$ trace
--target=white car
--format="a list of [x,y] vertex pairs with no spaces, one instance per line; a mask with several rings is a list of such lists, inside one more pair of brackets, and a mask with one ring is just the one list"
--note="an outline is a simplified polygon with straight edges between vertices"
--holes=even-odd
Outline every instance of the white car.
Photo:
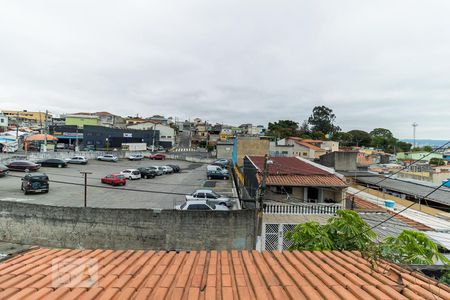
[[105,155],[98,156],[97,159],[97,160],[102,161],[109,161],[116,162],[118,161],[118,157],[114,155],[109,154],[105,154]]
[[190,194],[185,196],[186,201],[201,200],[207,200],[212,203],[222,205],[229,207],[233,206],[233,201],[230,199],[226,197],[222,196],[211,190],[199,189]]
[[172,174],[173,172],[173,168],[172,168],[168,166],[161,166],[162,169],[164,174]]
[[229,211],[229,208],[225,206],[221,205],[217,205],[208,200],[191,200],[193,201],[188,201],[176,206],[175,209],[180,210],[185,210],[206,211],[211,210],[218,211]]
[[135,169],[127,169],[120,172],[126,179],[135,180],[139,179],[141,178],[141,174],[139,170]]
[[72,157],[68,159],[67,160],[68,163],[75,164],[86,164],[88,163],[88,159],[86,157],[82,156],[75,156],[73,157]]
[[127,158],[130,160],[140,160],[144,159],[144,155],[142,154],[132,154]]

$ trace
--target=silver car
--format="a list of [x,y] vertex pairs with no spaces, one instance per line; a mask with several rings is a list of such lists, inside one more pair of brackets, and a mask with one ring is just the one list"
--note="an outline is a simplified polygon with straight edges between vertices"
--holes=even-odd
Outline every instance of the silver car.
[[210,201],[206,200],[191,200],[193,201],[188,201],[180,205],[176,206],[175,205],[175,209],[180,210],[189,210],[204,211],[208,211],[212,210],[217,211],[229,211],[229,208],[225,206],[221,205],[217,205]]
[[118,161],[118,157],[114,155],[109,154],[105,154],[105,155],[98,156],[97,159],[97,160],[102,161],[109,161],[116,162]]
[[185,196],[186,200],[186,201],[201,200],[206,200],[215,204],[223,205],[229,207],[233,206],[233,201],[227,197],[225,197],[211,190],[201,189],[199,189],[190,194]]
[[88,163],[88,159],[86,157],[82,156],[75,156],[70,158],[66,161],[69,163],[74,164],[84,164],[84,165]]

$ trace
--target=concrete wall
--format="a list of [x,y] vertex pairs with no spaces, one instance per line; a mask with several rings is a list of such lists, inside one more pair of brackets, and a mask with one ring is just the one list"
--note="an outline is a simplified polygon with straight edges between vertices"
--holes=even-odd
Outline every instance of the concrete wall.
[[321,164],[327,167],[333,168],[337,171],[352,171],[357,170],[357,158],[358,152],[332,152],[327,154],[320,156],[320,164]]
[[195,250],[254,249],[255,212],[251,210],[230,211],[221,213],[215,212],[203,212],[163,210],[159,212],[151,210],[115,209],[60,207],[12,202],[0,201],[0,239],[9,242],[52,247],[128,249],[174,249]]
[[237,162],[238,166],[243,166],[243,160],[246,155],[251,156],[263,156],[269,153],[269,140],[262,140],[258,138],[251,138],[239,137],[237,144]]
[[216,146],[217,156],[217,158],[222,158],[231,160],[232,158],[233,148],[233,144],[219,144],[219,142]]

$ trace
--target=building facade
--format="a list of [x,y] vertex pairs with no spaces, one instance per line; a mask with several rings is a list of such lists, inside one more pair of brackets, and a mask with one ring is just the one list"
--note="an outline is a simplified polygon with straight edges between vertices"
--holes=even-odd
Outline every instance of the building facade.
[[100,118],[97,116],[91,115],[85,114],[87,115],[78,114],[75,114],[71,115],[65,115],[65,125],[69,125],[67,126],[73,125],[77,126],[79,128],[84,128],[84,126],[95,126],[100,124]]
[[160,140],[159,131],[155,130],[146,130],[111,128],[100,126],[85,125],[83,129],[83,145],[86,146],[93,147],[96,149],[102,149],[107,150],[115,148],[120,149],[123,143],[145,143],[149,146],[153,145],[160,146]]
[[160,124],[162,123],[147,121],[149,122],[141,123],[137,124],[128,126],[127,128],[131,129],[146,130],[154,130],[159,131],[159,145],[164,147],[165,148],[170,148],[174,146],[176,141],[176,134],[175,129],[168,125]]
[[8,116],[4,115],[5,114],[0,113],[0,132],[3,132],[7,130],[8,124]]

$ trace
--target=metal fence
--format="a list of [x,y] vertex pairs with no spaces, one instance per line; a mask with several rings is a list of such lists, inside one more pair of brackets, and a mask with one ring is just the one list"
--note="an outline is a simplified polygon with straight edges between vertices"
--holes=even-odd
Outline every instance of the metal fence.
[[264,204],[263,212],[266,214],[326,214],[336,214],[337,210],[342,209],[342,204],[289,204]]

